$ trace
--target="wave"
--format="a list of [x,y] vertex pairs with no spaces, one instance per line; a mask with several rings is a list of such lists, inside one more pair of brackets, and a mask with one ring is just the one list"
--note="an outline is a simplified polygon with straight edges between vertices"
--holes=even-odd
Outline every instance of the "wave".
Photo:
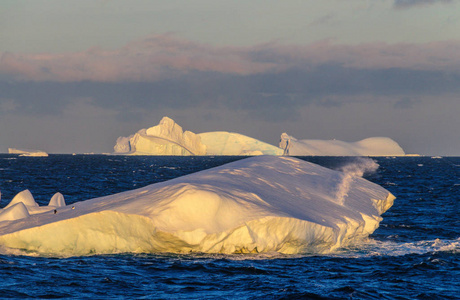
[[418,254],[420,255],[430,253],[447,252],[455,254],[460,254],[460,237],[452,240],[442,239],[426,240],[403,243],[393,242],[395,241],[382,241],[369,238],[358,245],[355,244],[354,246],[340,249],[336,252],[337,255],[351,257],[358,257],[363,256],[367,257],[374,256],[403,256],[413,254]]

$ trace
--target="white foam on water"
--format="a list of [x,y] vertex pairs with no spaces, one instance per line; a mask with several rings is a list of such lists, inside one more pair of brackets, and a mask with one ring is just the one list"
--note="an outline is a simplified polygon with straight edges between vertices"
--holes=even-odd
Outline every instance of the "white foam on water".
[[412,242],[402,243],[391,241],[382,241],[369,238],[351,247],[340,249],[336,254],[340,256],[352,257],[385,256],[401,256],[413,254],[419,254],[419,255],[436,252],[452,252],[456,254],[460,254],[460,238],[452,240],[444,239],[425,240]]

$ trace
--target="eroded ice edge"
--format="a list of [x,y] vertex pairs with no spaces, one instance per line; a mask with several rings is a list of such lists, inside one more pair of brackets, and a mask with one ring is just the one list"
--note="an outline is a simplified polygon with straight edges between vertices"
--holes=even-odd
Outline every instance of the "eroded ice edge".
[[154,184],[138,189],[63,206],[63,201],[54,201],[52,206],[37,213],[38,209],[33,202],[14,204],[22,207],[18,219],[0,221],[0,245],[5,249],[20,249],[32,254],[64,256],[119,253],[153,253],[162,252],[185,253],[193,252],[222,253],[277,252],[287,254],[310,253],[327,253],[366,237],[378,227],[383,213],[392,206],[395,197],[385,189],[360,177],[347,173],[332,170],[292,157],[260,156],[245,159],[164,182]]

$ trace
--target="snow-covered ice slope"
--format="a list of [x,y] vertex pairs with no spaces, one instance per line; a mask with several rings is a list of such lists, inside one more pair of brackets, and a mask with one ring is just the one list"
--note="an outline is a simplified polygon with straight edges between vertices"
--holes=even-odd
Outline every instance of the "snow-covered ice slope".
[[181,126],[180,126],[171,119],[164,116],[158,125],[145,129],[141,129],[135,134],[128,137],[119,137],[114,148],[116,154],[145,155],[202,155],[206,155],[206,146],[202,144],[199,136],[192,132],[188,131],[184,132]]
[[207,155],[278,155],[282,155],[284,150],[274,146],[256,139],[237,133],[221,131],[216,131],[197,134],[200,136],[201,140],[207,147]]
[[373,137],[350,143],[338,140],[299,140],[285,133],[284,132],[281,136],[279,147],[284,149],[284,155],[301,156],[308,156],[312,155],[325,156],[400,156],[405,155],[404,150],[393,140],[387,137]]
[[[176,252],[180,253],[197,252],[217,253],[276,252],[286,253],[327,252],[367,236],[378,227],[382,213],[393,205],[394,196],[383,188],[362,178],[329,169],[291,157],[256,156],[168,181],[121,193],[76,203],[71,206],[56,207],[57,214],[52,211],[28,215],[24,209],[32,206],[23,205],[7,220],[0,222],[0,246],[7,249],[21,249],[34,253],[63,256],[128,252]],[[17,214],[19,219],[11,220]]]

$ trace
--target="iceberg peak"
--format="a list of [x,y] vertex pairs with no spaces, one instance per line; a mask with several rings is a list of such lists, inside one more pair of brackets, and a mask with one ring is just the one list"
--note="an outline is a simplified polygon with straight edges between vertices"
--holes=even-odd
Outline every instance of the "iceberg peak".
[[188,131],[184,132],[181,126],[180,126],[167,116],[164,116],[158,125],[146,129],[142,129],[133,135],[126,137],[119,137],[115,146],[114,145],[115,154],[153,155],[206,155],[206,146],[202,144],[199,136],[192,132]]
[[50,200],[48,206],[58,207],[62,207],[66,206],[65,199],[64,201],[64,196],[60,193],[58,192],[54,194]]
[[9,207],[2,210],[0,210],[0,222],[5,221],[10,221],[22,219],[29,217],[30,215],[26,206],[21,202],[19,202]]
[[27,206],[32,207],[38,207],[38,205],[33,197],[31,193],[28,189],[25,190],[17,194],[11,201],[4,209],[7,209],[18,203],[23,203],[27,208]]

